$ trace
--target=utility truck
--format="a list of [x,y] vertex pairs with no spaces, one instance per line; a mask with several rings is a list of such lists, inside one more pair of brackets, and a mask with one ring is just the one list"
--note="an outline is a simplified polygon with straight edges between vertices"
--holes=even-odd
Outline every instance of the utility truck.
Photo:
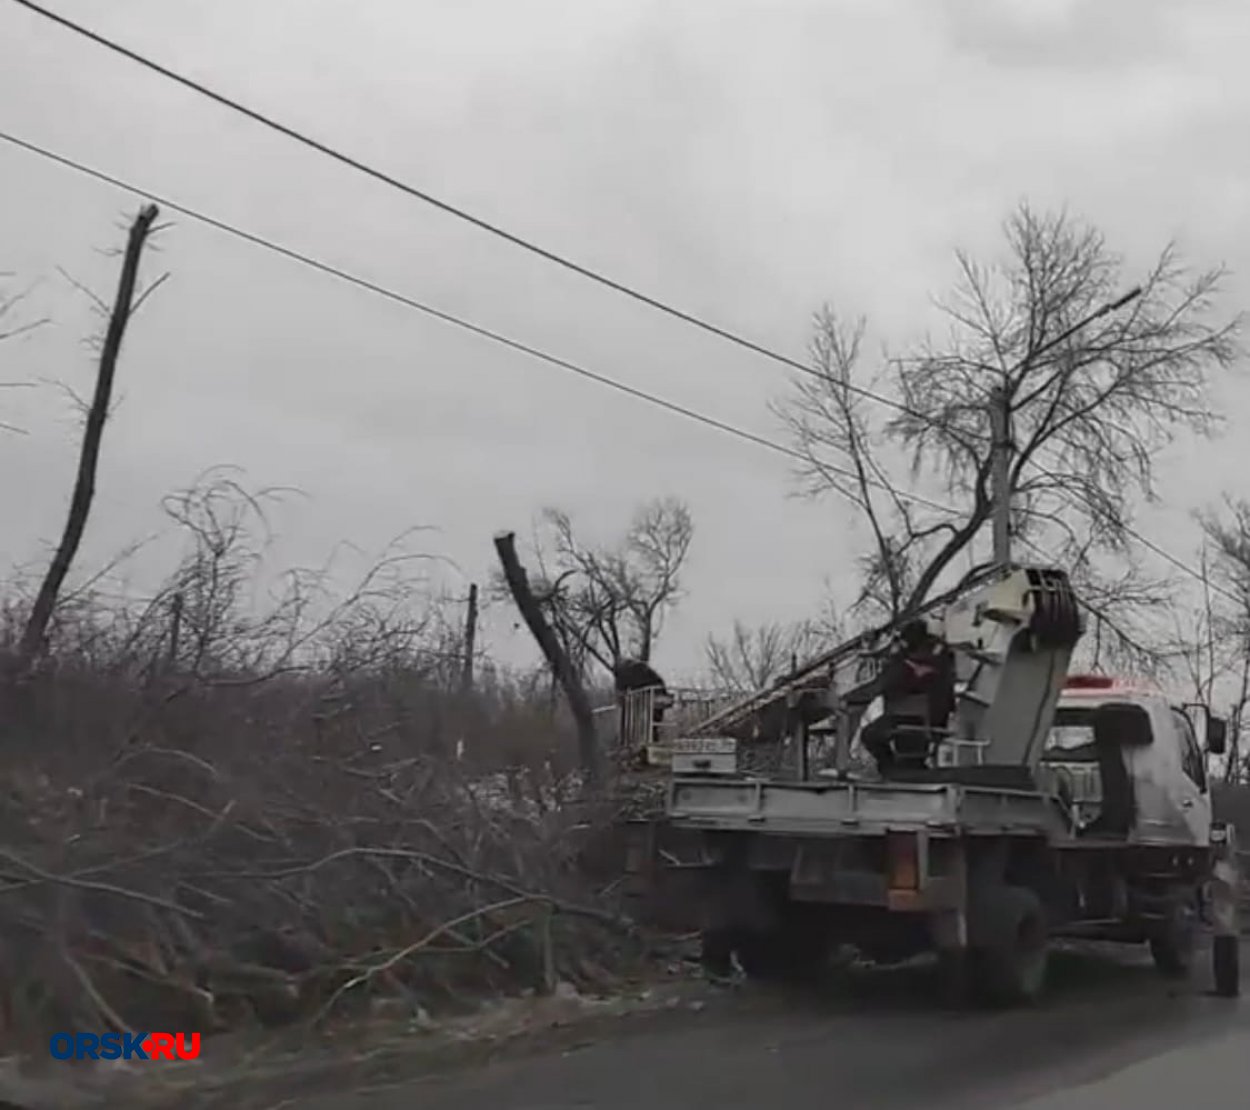
[[[731,956],[749,976],[801,976],[818,968],[834,945],[851,945],[873,961],[888,963],[936,952],[945,987],[954,998],[1010,1005],[1032,1001],[1042,994],[1051,939],[1072,936],[1148,946],[1160,971],[1179,976],[1188,973],[1204,926],[1214,929],[1213,963],[1218,993],[1238,993],[1237,859],[1233,828],[1213,823],[1205,756],[1224,752],[1226,725],[1204,708],[1172,704],[1159,690],[1106,676],[1068,673],[1084,624],[1068,575],[1056,568],[1012,565],[980,573],[906,621],[910,636],[924,635],[938,660],[931,680],[947,686],[944,718],[918,722],[892,712],[888,675],[904,654],[897,623],[865,634],[801,666],[768,689],[729,706],[670,743],[664,821],[647,826],[632,867],[694,909],[709,963]],[[853,755],[871,729],[877,769],[857,765]],[[866,710],[883,704],[884,717],[864,728]]]

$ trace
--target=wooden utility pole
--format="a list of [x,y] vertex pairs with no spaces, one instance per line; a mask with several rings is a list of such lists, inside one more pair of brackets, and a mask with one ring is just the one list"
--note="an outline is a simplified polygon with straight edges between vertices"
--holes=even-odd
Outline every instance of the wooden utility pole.
[[171,599],[170,624],[170,630],[166,668],[171,673],[177,665],[181,643],[181,630],[185,603],[183,592],[177,591]]
[[135,296],[141,255],[159,211],[155,205],[148,204],[140,211],[130,229],[118,287],[102,347],[93,398],[88,410],[76,478],[67,519],[61,539],[36,597],[19,646],[19,665],[24,671],[32,665],[46,647],[46,634],[63,585],[80,545],[92,505],[104,426],[109,412],[118,357],[129,320],[136,306]]
[[460,680],[461,694],[466,697],[472,692],[474,676],[474,657],[478,616],[478,587],[476,583],[472,583],[469,590],[466,619],[463,642],[462,666]]
[[1011,516],[1012,500],[1011,477],[1011,458],[1013,447],[1010,423],[1010,395],[1005,385],[993,390],[990,399],[990,414],[992,461],[992,491],[993,561],[997,567],[1006,567],[1011,561]]
[[1006,567],[1011,561],[1011,513],[1013,494],[1011,468],[1015,449],[1011,417],[1012,409],[1011,381],[1021,382],[1025,368],[1070,339],[1090,324],[1128,305],[1143,294],[1143,287],[1138,285],[1114,301],[1106,303],[1062,332],[1042,344],[1025,357],[1006,377],[1002,385],[992,390],[989,402],[992,461],[991,471],[993,562],[998,567]]
[[520,613],[564,692],[576,724],[580,761],[589,782],[595,785],[603,780],[603,759],[596,734],[593,712],[579,676],[556,635],[546,620],[539,604],[532,591],[527,575],[516,554],[514,533],[509,532],[496,535],[494,542],[509,589]]

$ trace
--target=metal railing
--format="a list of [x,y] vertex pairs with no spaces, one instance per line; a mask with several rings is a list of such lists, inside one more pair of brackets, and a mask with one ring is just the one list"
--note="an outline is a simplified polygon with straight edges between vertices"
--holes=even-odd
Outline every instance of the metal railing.
[[[613,703],[597,707],[594,711],[601,741],[607,749],[631,755],[646,750],[648,763],[661,766],[668,762],[671,742],[679,737],[695,735],[712,720],[743,700],[740,692],[691,687],[662,689],[654,687],[625,693]],[[986,742],[945,737],[939,749],[939,763],[944,766],[978,764],[983,762]],[[748,744],[740,753],[745,768],[757,771],[778,770],[773,765],[784,761],[785,742]],[[810,754],[818,759],[830,755],[817,743]],[[663,709],[660,721],[654,720],[657,709]]]
[[[670,688],[666,691],[658,687],[625,692],[612,704],[599,707],[595,712],[601,733],[608,745],[627,755],[646,751],[648,763],[662,765],[668,761],[671,742],[678,737],[692,733],[701,724],[740,696],[734,693],[696,688]],[[660,721],[656,721],[657,711],[662,711]]]

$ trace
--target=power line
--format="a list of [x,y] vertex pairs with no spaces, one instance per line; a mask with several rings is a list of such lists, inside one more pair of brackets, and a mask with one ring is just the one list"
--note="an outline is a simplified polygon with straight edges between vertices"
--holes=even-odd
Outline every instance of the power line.
[[[664,314],[774,362],[810,376],[823,379],[823,375],[810,366],[655,297],[522,236],[398,178],[296,128],[271,117],[106,36],[30,0],[12,1],[92,42],[316,152],[540,258]],[[915,417],[919,415],[897,400],[855,384],[845,384],[848,391]]]
[[[1,131],[4,141],[117,188],[148,197],[199,222],[539,360],[808,465],[810,458],[782,444],[588,369],[415,300],[353,274],[142,189],[113,176]],[[812,368],[658,301],[481,220],[326,146],[155,63],[28,0],[13,0],[157,72],[382,181],[586,277],[731,342],[807,374],[819,376]],[[1137,287],[1120,298],[1105,305],[1046,344],[1044,350],[1058,344],[1094,320],[1120,308],[1141,294]],[[1123,531],[1200,582],[1206,582],[1206,576],[1128,526]],[[846,388],[906,414],[933,423],[933,418],[914,410],[896,400],[848,383]],[[922,496],[895,491],[884,483],[871,483],[906,501],[954,516],[960,511]],[[823,463],[828,471],[849,479],[859,480],[850,470]]]
[[[532,254],[653,309],[778,364],[810,376],[824,378],[818,371],[799,361],[652,296],[474,214],[275,119],[106,36],[30,0],[13,0],[17,4],[104,48],[331,159]],[[894,398],[849,382],[844,384],[848,391],[925,422],[936,423],[935,418],[915,410]],[[1045,345],[1042,350],[1050,349],[1098,318],[1120,308],[1141,294],[1140,286],[1115,301],[1104,306]],[[1200,581],[1202,574],[1131,529],[1124,531]],[[652,399],[666,407],[692,415],[669,402]],[[769,441],[770,449],[796,454]],[[611,386],[629,392],[631,388],[614,382]],[[692,418],[707,422],[712,419],[696,415]],[[167,206],[179,210],[175,204],[165,202]],[[528,350],[535,357],[546,357]]]
[[[806,464],[811,461],[801,452],[707,414],[600,373],[413,298],[377,283],[150,191],[138,187],[117,177],[0,130],[0,139],[21,149],[118,189],[147,198],[160,205],[207,226],[480,337],[601,385],[730,435]],[[959,510],[919,495],[894,491],[885,483],[872,483],[904,500],[954,516],[962,515]],[[845,468],[826,466],[831,472],[856,481],[858,476]]]
[[[32,0],[12,0],[20,6],[140,66],[335,161],[540,258],[675,319],[792,370],[824,381],[824,375],[809,365],[651,295],[518,234],[420,188],[231,97]],[[1112,303],[1106,304],[1034,351],[1030,357],[1034,359],[1057,346],[1090,323],[1124,306],[1143,293],[1138,286]],[[936,419],[909,407],[896,399],[849,381],[841,385],[850,393],[869,399],[916,419],[936,425]]]
[[[1123,534],[1135,540],[1174,567],[1191,576],[1205,587],[1239,605],[1243,605],[1245,600],[1234,592],[1211,580],[1210,575],[1191,566],[1125,522],[1120,521],[1118,527]],[[1033,463],[1034,467],[1041,475],[1061,481],[1061,477],[1041,464]]]

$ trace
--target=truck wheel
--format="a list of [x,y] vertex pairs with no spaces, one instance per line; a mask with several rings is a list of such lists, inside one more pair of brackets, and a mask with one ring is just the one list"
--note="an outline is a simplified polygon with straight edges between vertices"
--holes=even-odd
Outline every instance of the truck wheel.
[[1240,997],[1240,942],[1238,937],[1222,935],[1214,937],[1212,953],[1215,992],[1219,997],[1231,998]]
[[954,1010],[963,1010],[969,1001],[969,968],[967,954],[962,948],[938,951],[936,967],[939,1002],[943,1007]]
[[1009,1006],[1033,1003],[1043,993],[1048,963],[1048,932],[1044,908],[1037,894],[1028,888],[1002,885],[985,890],[975,900],[970,922],[976,941],[970,949],[969,985],[978,1000],[993,1006]]
[[701,936],[701,944],[700,961],[704,975],[713,980],[726,980],[731,978],[733,973],[732,959],[734,948],[734,937],[729,931],[721,929],[704,930]]
[[1197,909],[1192,890],[1174,892],[1165,910],[1166,916],[1149,940],[1150,951],[1156,967],[1164,975],[1175,978],[1183,978],[1189,975],[1192,967],[1198,936],[1198,920]]
[[743,971],[751,978],[775,981],[792,981],[808,979],[817,975],[829,954],[830,938],[819,922],[805,914],[790,912],[785,914],[778,929],[765,932],[744,932],[736,937],[735,951]]
[[739,936],[735,945],[735,954],[742,969],[749,978],[768,981],[786,978],[790,961],[779,932],[748,932]]

